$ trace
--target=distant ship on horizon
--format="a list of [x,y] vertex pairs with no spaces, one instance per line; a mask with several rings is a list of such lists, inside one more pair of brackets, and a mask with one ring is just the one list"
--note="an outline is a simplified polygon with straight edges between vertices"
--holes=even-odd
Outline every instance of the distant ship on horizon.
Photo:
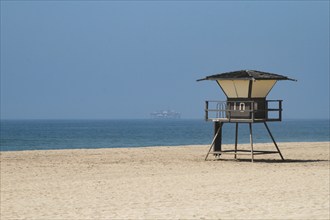
[[150,113],[151,118],[156,119],[180,119],[181,117],[181,113],[173,111],[174,110],[160,110],[162,111],[157,111]]

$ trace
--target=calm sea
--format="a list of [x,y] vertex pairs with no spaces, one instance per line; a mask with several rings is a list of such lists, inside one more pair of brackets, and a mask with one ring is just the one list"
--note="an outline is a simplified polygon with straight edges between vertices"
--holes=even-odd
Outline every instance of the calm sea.
[[[213,123],[200,120],[158,120],[146,119],[144,120],[1,120],[1,141],[0,146],[2,151],[65,149],[98,148],[115,148],[132,147],[155,146],[190,145],[208,144],[212,141],[213,127]],[[277,142],[302,142],[329,141],[329,120],[288,120],[281,122],[272,122],[268,124]],[[272,142],[263,124],[254,124],[253,128],[254,142]],[[223,128],[223,143],[234,143],[234,135],[235,128],[233,124],[225,124]],[[249,143],[249,130],[247,124],[240,124],[239,131],[239,143]]]

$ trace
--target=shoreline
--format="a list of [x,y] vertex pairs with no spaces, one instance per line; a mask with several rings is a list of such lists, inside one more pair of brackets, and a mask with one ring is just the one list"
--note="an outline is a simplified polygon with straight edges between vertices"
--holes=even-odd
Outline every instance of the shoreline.
[[[139,148],[151,148],[172,147],[187,147],[187,146],[191,147],[195,146],[197,147],[202,146],[206,146],[210,147],[210,144],[185,144],[183,145],[165,145],[153,146],[155,145],[149,146],[142,146],[122,147],[117,147],[105,148],[107,147],[101,148],[66,148],[56,149],[58,148],[50,149],[45,149],[25,150],[1,150],[0,148],[0,155],[1,153],[10,152],[24,152],[47,151],[51,151],[80,150],[92,150],[113,149],[129,149],[134,148],[132,149]],[[285,144],[283,145],[299,143],[305,144],[308,143],[328,143],[330,147],[330,141],[305,141],[299,142],[295,141],[289,142],[291,141],[280,142],[276,141],[276,143],[280,145]],[[252,144],[257,145],[261,145],[265,144],[266,145],[272,144],[274,143],[270,141],[271,142],[255,142]],[[243,145],[249,145],[249,143],[238,143],[238,146]],[[225,146],[231,146],[235,144],[233,143],[229,143],[231,144],[222,144]]]
[[[279,147],[286,160],[282,162],[278,154],[255,156],[255,162],[251,164],[249,156],[240,156],[238,161],[233,160],[233,155],[224,155],[226,160],[204,160],[210,145],[193,145],[126,148],[115,148],[15,151],[1,152],[1,219],[149,219],[290,219],[330,219],[330,179],[330,142],[279,142]],[[273,144],[256,143],[255,148],[274,148]],[[249,148],[249,144],[238,144],[239,148]],[[222,146],[232,148],[233,144]]]

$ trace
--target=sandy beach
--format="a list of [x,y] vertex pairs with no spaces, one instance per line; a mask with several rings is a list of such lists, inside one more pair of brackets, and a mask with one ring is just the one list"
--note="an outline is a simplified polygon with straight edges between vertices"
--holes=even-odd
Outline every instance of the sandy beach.
[[[278,143],[286,162],[281,161],[279,155],[265,155],[255,156],[255,162],[251,164],[249,156],[239,157],[238,161],[232,160],[232,156],[225,156],[226,160],[214,160],[204,161],[209,145],[190,146],[133,148],[117,149],[65,150],[1,152],[1,220],[10,219],[330,219],[330,196],[329,142],[316,142],[314,143]],[[256,144],[255,149],[274,149],[273,144]],[[248,145],[239,145],[239,147],[248,149]],[[225,145],[227,149],[234,145]]]

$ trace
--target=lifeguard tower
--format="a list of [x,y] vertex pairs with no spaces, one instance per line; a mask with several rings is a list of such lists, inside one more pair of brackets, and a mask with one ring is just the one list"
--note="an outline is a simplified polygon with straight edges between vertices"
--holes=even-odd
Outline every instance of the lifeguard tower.
[[[227,101],[205,101],[205,120],[214,122],[214,137],[209,150],[205,158],[206,161],[210,153],[219,158],[223,154],[234,154],[235,160],[239,154],[250,154],[252,162],[254,161],[254,155],[267,154],[279,154],[282,160],[285,160],[266,122],[281,121],[282,119],[282,100],[266,100],[267,96],[278,80],[289,80],[296,81],[285,76],[276,74],[252,70],[241,70],[239,71],[229,72],[208,76],[196,81],[209,80],[215,80],[227,97]],[[253,146],[252,123],[263,123],[265,126],[276,148],[276,151],[268,151],[254,150]],[[232,150],[222,150],[222,128],[224,123],[236,123],[235,138],[235,148]],[[238,134],[238,123],[249,123],[251,150],[237,150]]]

